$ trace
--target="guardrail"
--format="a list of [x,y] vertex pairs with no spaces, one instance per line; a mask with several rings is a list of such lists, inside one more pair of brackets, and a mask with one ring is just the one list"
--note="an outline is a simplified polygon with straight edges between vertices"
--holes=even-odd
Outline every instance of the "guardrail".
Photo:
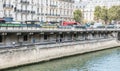
[[31,32],[29,31],[33,32],[37,32],[48,31],[120,31],[120,28],[84,28],[86,29],[80,28],[48,28],[34,27],[0,27],[0,32]]

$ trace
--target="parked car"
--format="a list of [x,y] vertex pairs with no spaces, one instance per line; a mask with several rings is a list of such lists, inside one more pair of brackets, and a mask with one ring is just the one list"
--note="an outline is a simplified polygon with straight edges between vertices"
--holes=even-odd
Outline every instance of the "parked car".
[[71,26],[58,26],[58,28],[63,29],[71,29],[73,27]]
[[105,28],[105,26],[97,26],[97,28]]
[[107,28],[116,28],[118,27],[114,24],[110,24],[105,27]]
[[86,26],[84,25],[75,25],[74,28],[81,29],[86,29]]
[[101,23],[93,23],[95,24],[91,27],[96,28],[98,28],[103,26],[103,24]]

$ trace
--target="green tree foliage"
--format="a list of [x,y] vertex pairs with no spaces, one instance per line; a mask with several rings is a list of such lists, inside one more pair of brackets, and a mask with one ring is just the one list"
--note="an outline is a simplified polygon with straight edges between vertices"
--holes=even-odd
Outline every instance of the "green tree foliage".
[[116,20],[120,21],[120,6],[117,6],[117,19]]
[[100,19],[101,11],[101,7],[100,6],[96,6],[95,8],[94,17],[95,20],[99,20]]
[[80,23],[82,20],[82,14],[81,10],[75,10],[74,13],[74,19],[75,21]]
[[109,9],[105,7],[96,6],[95,10],[94,15],[95,20],[100,20],[98,19],[104,20],[105,24],[106,23],[109,21],[116,20],[114,21],[119,21],[120,19],[120,6],[113,6],[110,8]]
[[109,21],[116,20],[117,18],[117,11],[116,13],[117,8],[118,7],[114,6],[110,8],[109,7],[108,14]]
[[107,23],[108,19],[108,9],[105,7],[104,6],[101,10],[100,17],[101,20],[104,20],[105,24]]
[[110,9],[109,7],[108,14],[109,21],[116,20],[114,21],[119,21],[120,19],[120,6],[112,6]]

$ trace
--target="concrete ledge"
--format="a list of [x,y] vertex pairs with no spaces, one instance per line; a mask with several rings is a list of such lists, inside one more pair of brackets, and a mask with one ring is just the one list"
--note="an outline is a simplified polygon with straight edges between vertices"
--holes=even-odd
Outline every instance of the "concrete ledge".
[[118,46],[120,46],[119,42],[115,41],[117,40],[112,40],[110,41],[105,41],[101,42],[89,43],[77,45],[73,45],[60,47],[44,49],[38,48],[38,46],[31,48],[23,49],[15,50],[11,50],[0,53],[0,69],[4,69],[6,68],[18,66],[23,65],[34,63],[45,61],[50,61],[48,60],[60,58],[73,55],[87,53],[89,52],[101,50],[111,48]]

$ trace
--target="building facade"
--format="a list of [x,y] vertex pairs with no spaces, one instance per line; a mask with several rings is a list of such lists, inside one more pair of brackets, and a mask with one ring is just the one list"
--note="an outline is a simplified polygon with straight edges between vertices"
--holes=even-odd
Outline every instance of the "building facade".
[[37,20],[45,22],[50,21],[55,21],[59,22],[60,21],[69,20],[69,21],[73,20],[74,3],[74,1],[72,0],[0,0],[0,13],[1,17],[11,17],[15,20],[13,21],[20,21],[33,20]]
[[100,7],[105,6],[108,8],[112,7],[113,6],[120,5],[120,0],[83,0],[85,1],[80,0],[79,4],[77,4],[76,8],[78,8],[82,10],[84,19],[85,20],[89,22],[92,21],[94,21],[94,11],[96,6],[102,6]]

